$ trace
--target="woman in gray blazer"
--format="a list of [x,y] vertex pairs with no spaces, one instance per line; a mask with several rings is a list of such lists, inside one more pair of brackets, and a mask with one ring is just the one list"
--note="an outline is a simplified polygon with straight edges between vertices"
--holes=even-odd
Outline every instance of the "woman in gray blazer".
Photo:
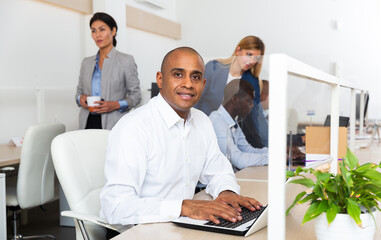
[[[94,56],[85,58],[82,62],[76,96],[77,104],[81,107],[79,115],[79,125],[80,129],[88,129],[92,128],[107,129],[111,129],[122,116],[141,101],[140,83],[138,77],[137,69],[133,56],[119,52],[115,49],[116,43],[117,24],[113,18],[108,14],[99,12],[94,14],[90,21],[91,34],[94,41],[99,48],[98,53]],[[87,96],[99,96],[102,100],[95,102],[97,104],[90,113],[87,103]]]

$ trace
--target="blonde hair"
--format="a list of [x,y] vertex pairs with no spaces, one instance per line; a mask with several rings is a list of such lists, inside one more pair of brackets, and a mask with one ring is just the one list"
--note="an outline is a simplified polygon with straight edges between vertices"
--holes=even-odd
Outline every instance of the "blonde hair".
[[[255,36],[249,35],[240,40],[240,41],[236,47],[231,57],[224,59],[218,59],[219,62],[225,65],[229,65],[235,61],[236,57],[236,51],[238,47],[241,49],[251,50],[256,49],[254,50],[259,50],[261,51],[261,55],[262,57],[265,53],[265,46],[263,42],[260,38]],[[258,78],[259,82],[260,89],[262,92],[262,88],[263,84],[261,79],[259,79],[259,75],[261,71],[262,65],[262,60],[259,60],[250,70],[251,74],[255,77]]]

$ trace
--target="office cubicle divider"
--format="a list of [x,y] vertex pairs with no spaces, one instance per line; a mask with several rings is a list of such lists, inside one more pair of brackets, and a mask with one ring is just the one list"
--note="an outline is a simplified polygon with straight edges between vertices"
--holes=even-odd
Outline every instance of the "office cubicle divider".
[[[340,88],[342,87],[351,89],[351,119],[355,119],[356,109],[356,90],[361,90],[362,100],[365,90],[353,83],[326,73],[283,54],[270,54],[269,73],[269,150],[268,195],[269,212],[268,223],[268,240],[284,240],[285,236],[286,216],[284,183],[286,179],[285,173],[286,165],[284,158],[286,151],[286,138],[287,114],[286,110],[287,104],[287,88],[289,76],[296,76],[307,81],[314,81],[323,84],[327,84],[331,86],[331,109],[330,152],[331,172],[337,173],[337,163],[339,131],[339,116]],[[350,147],[352,151],[355,149],[355,121],[350,121]],[[364,110],[360,111],[360,123],[363,119]],[[360,127],[360,134],[364,130]]]

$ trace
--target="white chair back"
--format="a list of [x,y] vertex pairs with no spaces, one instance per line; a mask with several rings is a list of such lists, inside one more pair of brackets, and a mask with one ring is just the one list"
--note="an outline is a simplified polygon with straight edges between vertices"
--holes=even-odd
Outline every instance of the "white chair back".
[[65,132],[65,126],[60,123],[48,123],[46,124],[39,124],[31,126],[28,128],[25,134],[21,153],[19,169],[17,180],[17,199],[19,206],[23,209],[42,205],[57,198],[58,198],[58,188],[55,179],[54,169],[51,157],[51,143],[54,137]]
[[[79,213],[90,214],[95,216],[99,216],[100,206],[100,192],[105,183],[104,169],[109,130],[96,129],[98,130],[82,130],[67,132],[56,137],[52,143],[52,153],[54,165],[59,180],[71,210]],[[91,239],[105,239],[105,229],[93,224],[85,224]],[[79,233],[78,226],[76,226],[78,239]]]

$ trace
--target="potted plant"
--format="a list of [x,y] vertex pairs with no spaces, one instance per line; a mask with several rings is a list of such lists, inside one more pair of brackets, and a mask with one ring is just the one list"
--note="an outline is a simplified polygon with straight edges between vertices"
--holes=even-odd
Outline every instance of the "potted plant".
[[[376,170],[381,168],[381,164],[367,163],[360,166],[356,157],[348,148],[346,156],[339,164],[339,171],[336,175],[328,172],[329,168],[326,164],[316,169],[309,168],[305,169],[299,167],[293,172],[287,170],[287,179],[293,177],[289,184],[300,184],[305,186],[306,190],[298,194],[293,203],[287,210],[286,215],[296,204],[309,203],[310,205],[303,219],[302,224],[318,217],[315,222],[315,231],[317,239],[373,239],[375,230],[375,219],[373,214],[377,208],[381,212],[378,203],[381,199],[381,173]],[[313,174],[313,179],[306,177],[305,174]]]

